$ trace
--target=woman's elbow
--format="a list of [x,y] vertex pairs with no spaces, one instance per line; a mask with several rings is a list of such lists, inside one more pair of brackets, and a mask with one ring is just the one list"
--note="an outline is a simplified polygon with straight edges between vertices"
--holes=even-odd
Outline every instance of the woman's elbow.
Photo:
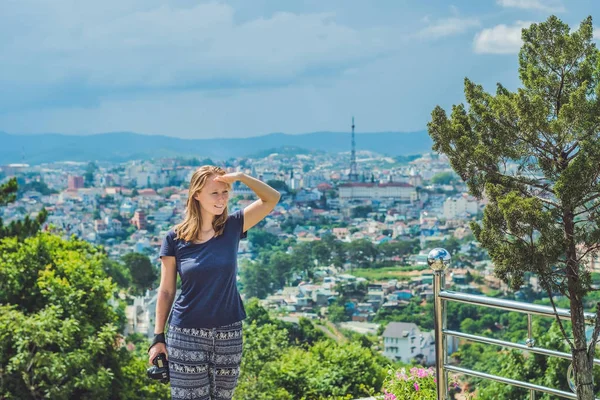
[[163,298],[164,299],[169,300],[173,300],[175,296],[176,292],[176,288],[175,286],[171,287],[166,287],[161,285],[158,290],[158,296]]

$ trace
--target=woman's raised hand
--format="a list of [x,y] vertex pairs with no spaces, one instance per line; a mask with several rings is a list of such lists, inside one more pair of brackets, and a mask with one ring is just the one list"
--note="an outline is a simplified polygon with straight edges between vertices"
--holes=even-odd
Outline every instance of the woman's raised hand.
[[238,172],[233,172],[235,173],[230,173],[223,175],[219,175],[214,178],[214,181],[221,182],[228,184],[232,184],[236,181],[240,180],[242,173]]

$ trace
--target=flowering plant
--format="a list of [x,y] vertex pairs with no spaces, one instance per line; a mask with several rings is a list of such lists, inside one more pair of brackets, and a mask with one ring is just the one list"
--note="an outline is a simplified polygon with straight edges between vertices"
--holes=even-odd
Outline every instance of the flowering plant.
[[436,400],[436,380],[434,368],[421,368],[413,367],[407,372],[405,368],[402,368],[397,371],[389,370],[383,385],[384,400]]
[[[407,372],[406,368],[402,368],[396,371],[389,369],[383,384],[383,400],[437,400],[437,391],[436,386],[437,382],[434,368],[421,368],[413,367]],[[450,383],[450,391],[461,391],[455,375]],[[465,392],[463,399],[468,400],[473,400],[473,395]]]

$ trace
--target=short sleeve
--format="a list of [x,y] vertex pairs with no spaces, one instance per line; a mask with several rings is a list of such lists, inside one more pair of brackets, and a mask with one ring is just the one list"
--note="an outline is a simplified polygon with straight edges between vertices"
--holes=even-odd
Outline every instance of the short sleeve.
[[174,235],[175,235],[173,231],[169,231],[165,236],[162,243],[159,254],[159,257],[168,256],[175,256],[176,254],[176,248],[175,244]]
[[229,217],[231,222],[234,229],[238,231],[240,239],[245,239],[247,236],[247,232],[243,232],[244,221],[244,217],[243,210],[239,210],[232,213]]

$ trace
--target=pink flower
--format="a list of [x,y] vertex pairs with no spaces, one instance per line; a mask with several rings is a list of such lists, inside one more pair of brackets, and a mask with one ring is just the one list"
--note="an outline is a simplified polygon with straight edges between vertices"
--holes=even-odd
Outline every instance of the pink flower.
[[390,393],[386,393],[384,397],[384,400],[397,400],[397,398],[394,394]]
[[418,383],[415,382],[414,385],[415,390],[418,391],[419,391],[420,388],[419,387]]
[[405,381],[408,379],[405,369],[401,369],[396,375],[397,379],[401,379]]

